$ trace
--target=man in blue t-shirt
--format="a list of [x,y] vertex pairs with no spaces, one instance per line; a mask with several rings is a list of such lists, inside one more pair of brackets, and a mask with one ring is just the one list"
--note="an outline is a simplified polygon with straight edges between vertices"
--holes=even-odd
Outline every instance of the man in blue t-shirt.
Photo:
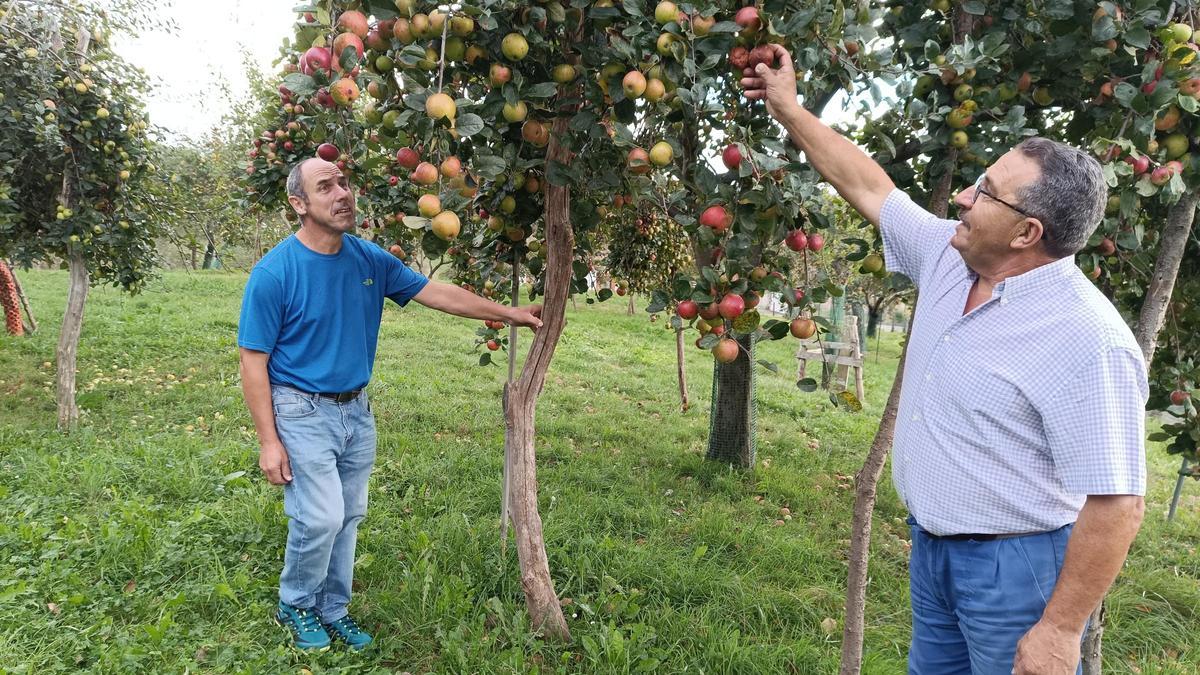
[[334,638],[357,650],[373,641],[348,614],[357,528],[366,511],[368,478],[376,455],[375,423],[365,390],[371,374],[385,297],[404,307],[409,300],[458,316],[504,322],[537,330],[541,306],[509,307],[479,297],[457,286],[429,281],[374,244],[349,235],[355,225],[355,197],[346,177],[334,164],[313,157],[294,166],[287,180],[289,202],[300,218],[301,228],[266,254],[252,270],[244,294],[238,336],[243,392],[260,440],[260,466],[270,483],[284,486],[284,505],[289,524],[276,621],[288,628],[299,648],[325,650]]

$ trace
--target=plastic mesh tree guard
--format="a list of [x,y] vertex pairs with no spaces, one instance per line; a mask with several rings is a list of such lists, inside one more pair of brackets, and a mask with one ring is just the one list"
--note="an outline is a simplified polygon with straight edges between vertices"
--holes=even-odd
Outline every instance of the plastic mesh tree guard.
[[751,335],[737,338],[740,348],[738,358],[731,363],[725,364],[715,361],[711,402],[709,439],[706,458],[744,468],[753,468],[756,460],[756,431],[757,427],[755,389],[755,338]]

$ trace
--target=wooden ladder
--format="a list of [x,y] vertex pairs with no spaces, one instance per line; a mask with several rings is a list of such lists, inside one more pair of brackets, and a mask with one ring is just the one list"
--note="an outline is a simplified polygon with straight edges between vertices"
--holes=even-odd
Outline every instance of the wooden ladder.
[[[849,314],[843,320],[840,336],[837,341],[820,340],[813,338],[801,341],[796,354],[798,361],[798,379],[804,379],[808,360],[836,365],[837,369],[832,379],[841,382],[843,388],[849,389],[850,370],[854,370],[855,392],[860,402],[864,401],[864,390],[862,366],[863,362],[859,338],[858,317]],[[825,350],[832,350],[828,354]]]

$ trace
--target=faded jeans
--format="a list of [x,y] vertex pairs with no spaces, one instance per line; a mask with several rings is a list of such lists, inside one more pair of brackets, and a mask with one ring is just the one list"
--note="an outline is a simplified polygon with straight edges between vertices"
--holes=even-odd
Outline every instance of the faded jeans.
[[283,603],[305,609],[314,609],[325,623],[333,622],[346,615],[351,593],[358,524],[366,514],[368,480],[376,454],[376,432],[374,419],[365,391],[352,401],[341,403],[281,385],[272,385],[272,399],[278,435],[287,452],[293,478],[284,488],[284,510],[289,519],[283,571],[280,580],[280,599]]

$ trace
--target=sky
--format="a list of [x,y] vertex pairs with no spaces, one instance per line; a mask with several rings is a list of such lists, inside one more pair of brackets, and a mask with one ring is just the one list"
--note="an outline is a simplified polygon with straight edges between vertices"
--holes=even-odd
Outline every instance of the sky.
[[198,139],[219,122],[230,105],[221,90],[226,87],[236,95],[246,86],[243,64],[243,51],[247,52],[254,63],[265,73],[276,72],[271,64],[277,57],[282,40],[291,34],[291,27],[296,16],[292,11],[300,0],[176,0],[160,10],[178,26],[176,33],[150,32],[135,39],[124,38],[114,41],[116,51],[148,74],[153,85],[146,104],[151,121],[177,138],[186,137]]

